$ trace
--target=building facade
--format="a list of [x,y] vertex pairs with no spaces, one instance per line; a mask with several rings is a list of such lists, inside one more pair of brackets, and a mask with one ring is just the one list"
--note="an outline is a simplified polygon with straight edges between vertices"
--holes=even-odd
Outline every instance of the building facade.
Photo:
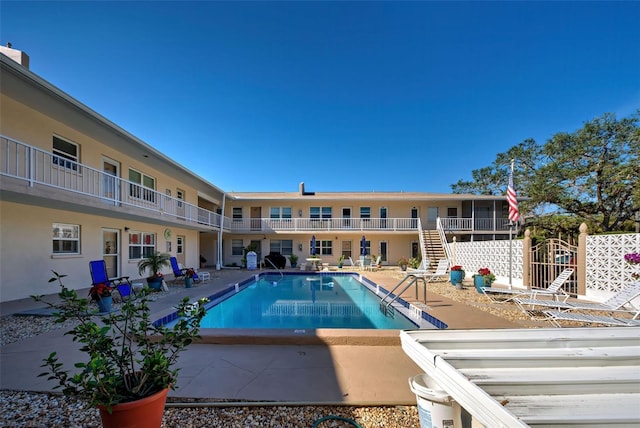
[[247,248],[255,249],[260,260],[273,251],[286,256],[294,254],[303,260],[314,252],[327,263],[336,264],[341,255],[355,259],[361,255],[363,240],[366,254],[380,256],[383,265],[395,265],[400,257],[422,257],[425,252],[424,231],[437,231],[443,239],[474,240],[508,238],[507,198],[457,194],[350,192],[323,193],[308,191],[301,182],[297,192],[228,193],[190,171],[29,70],[27,57],[18,50],[0,47],[0,301],[25,298],[33,294],[49,294],[57,291],[48,281],[54,271],[66,275],[65,284],[73,289],[90,287],[89,260],[105,259],[110,276],[140,278],[136,264],[145,255],[155,251],[171,253],[185,266],[221,268],[232,265],[241,266]]

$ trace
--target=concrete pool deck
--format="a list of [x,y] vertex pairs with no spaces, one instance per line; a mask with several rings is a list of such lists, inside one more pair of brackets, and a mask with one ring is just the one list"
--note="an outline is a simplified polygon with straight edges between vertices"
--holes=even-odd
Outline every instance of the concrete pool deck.
[[[318,344],[273,344],[271,339],[250,334],[236,335],[228,331],[209,343],[193,344],[182,354],[178,364],[181,369],[177,390],[171,392],[169,396],[220,400],[276,401],[306,403],[383,404],[415,404],[415,396],[409,389],[408,378],[422,372],[400,347],[399,333],[394,331],[333,331],[318,330]],[[61,361],[70,367],[72,362],[80,360],[82,355],[70,337],[64,335],[65,329],[60,329],[3,346],[0,351],[0,389],[11,390],[52,391],[54,384],[36,376],[41,372],[42,359],[53,351],[57,351]],[[427,304],[431,309],[429,313],[448,324],[450,329],[503,328],[521,328],[517,324],[470,306],[451,300],[427,291]],[[166,313],[183,297],[197,298],[207,296],[254,275],[259,271],[225,270],[211,270],[211,280],[191,289],[175,288],[171,293],[160,297],[150,305],[154,314]],[[27,299],[0,304],[0,315],[4,316],[40,308],[44,305]],[[389,289],[398,283],[397,272],[384,271],[362,273],[365,277]],[[407,300],[416,295],[411,289],[406,295]]]

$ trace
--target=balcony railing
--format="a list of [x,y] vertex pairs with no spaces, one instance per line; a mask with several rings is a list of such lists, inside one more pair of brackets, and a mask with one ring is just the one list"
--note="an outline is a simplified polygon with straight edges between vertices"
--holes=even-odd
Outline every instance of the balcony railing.
[[341,231],[345,232],[354,231],[387,231],[391,232],[398,231],[419,231],[419,226],[418,219],[406,218],[331,218],[327,219],[305,218],[283,219],[256,218],[254,219],[233,219],[225,218],[224,227],[234,232],[316,232]]
[[445,232],[459,232],[500,231],[509,231],[509,220],[501,218],[440,218],[441,226]]
[[0,175],[11,177],[27,181],[30,186],[41,185],[89,196],[108,204],[133,207],[165,216],[170,216],[188,223],[204,225],[219,228],[222,222],[221,215],[130,181],[122,179],[91,167],[0,135]]

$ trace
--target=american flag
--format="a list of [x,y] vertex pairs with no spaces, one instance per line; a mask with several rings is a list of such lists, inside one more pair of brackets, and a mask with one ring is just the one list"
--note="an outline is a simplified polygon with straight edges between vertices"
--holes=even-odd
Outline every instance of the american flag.
[[511,168],[509,176],[509,182],[507,190],[507,199],[509,207],[509,211],[508,216],[509,220],[514,222],[518,222],[520,215],[518,209],[517,197],[514,185],[513,174],[514,163],[512,160]]

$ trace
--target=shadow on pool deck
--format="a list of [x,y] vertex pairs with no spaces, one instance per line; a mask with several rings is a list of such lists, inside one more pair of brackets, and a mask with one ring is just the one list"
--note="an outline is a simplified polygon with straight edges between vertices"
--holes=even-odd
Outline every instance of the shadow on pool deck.
[[[223,344],[194,344],[183,353],[178,364],[181,369],[177,390],[169,394],[174,397],[207,398],[211,399],[325,403],[370,404],[415,404],[415,396],[409,389],[408,378],[422,372],[401,349],[398,331],[355,331],[318,330],[321,345],[303,344],[270,344],[271,339],[248,334],[243,338],[234,337],[233,333],[225,333],[228,340],[212,340]],[[44,357],[55,350],[68,366],[84,357],[69,337],[63,334],[65,330],[56,330],[48,333],[3,346],[0,353],[0,389],[44,391],[52,390],[53,384],[37,376]],[[432,315],[448,324],[450,329],[505,328],[517,328],[521,326],[470,306],[427,292],[427,304]],[[254,275],[257,271],[235,270],[211,271],[211,280],[192,289],[174,288],[168,295],[160,297],[150,305],[154,314],[167,314],[183,296],[195,298],[207,296]],[[40,308],[42,304],[26,299],[2,303],[0,308],[2,316]],[[366,272],[365,276],[389,290],[399,281],[387,272]]]

